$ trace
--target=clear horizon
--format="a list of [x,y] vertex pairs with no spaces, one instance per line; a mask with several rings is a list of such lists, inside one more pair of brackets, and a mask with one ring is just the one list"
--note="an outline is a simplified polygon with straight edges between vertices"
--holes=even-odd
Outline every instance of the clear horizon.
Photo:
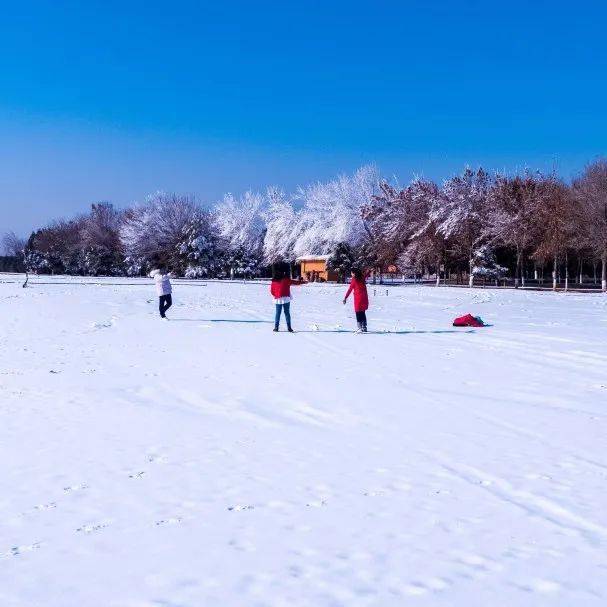
[[371,161],[385,174],[405,182],[417,174],[440,180],[468,165],[511,171],[525,167],[557,171],[566,179],[607,150],[607,120],[604,113],[607,55],[602,36],[607,10],[600,2],[560,2],[528,4],[516,1],[498,8],[471,1],[460,3],[332,3],[330,7],[308,1],[291,8],[275,2],[258,8],[239,2],[208,6],[188,2],[169,7],[153,2],[86,4],[31,2],[5,7],[0,30],[0,68],[3,74],[0,99],[0,233],[12,230],[23,236],[51,220],[86,211],[93,202],[107,200],[122,208],[157,190],[194,194],[202,203],[211,204],[228,191],[235,193],[277,184],[289,191],[312,181],[325,180]]

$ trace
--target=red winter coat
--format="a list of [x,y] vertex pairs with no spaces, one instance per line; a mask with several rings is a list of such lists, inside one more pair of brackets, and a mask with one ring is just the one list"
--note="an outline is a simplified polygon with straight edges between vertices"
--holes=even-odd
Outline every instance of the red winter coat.
[[278,299],[284,297],[290,297],[291,295],[290,289],[291,285],[299,285],[304,284],[304,280],[293,280],[286,277],[280,280],[272,280],[271,282],[270,291],[274,299]]
[[470,314],[465,315],[457,318],[453,321],[453,326],[458,327],[483,327],[484,325],[481,319],[477,317],[475,317]]
[[352,278],[349,288],[345,296],[346,301],[352,292],[354,293],[354,306],[355,312],[365,312],[369,307],[369,303],[366,282],[363,280],[359,280]]

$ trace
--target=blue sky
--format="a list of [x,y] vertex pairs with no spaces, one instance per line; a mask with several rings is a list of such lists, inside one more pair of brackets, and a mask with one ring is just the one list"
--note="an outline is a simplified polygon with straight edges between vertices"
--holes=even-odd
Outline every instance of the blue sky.
[[438,180],[468,164],[511,170],[527,165],[544,169],[555,167],[567,178],[595,156],[607,153],[607,46],[603,35],[607,21],[607,3],[596,1],[481,2],[476,0],[452,2],[393,1],[357,2],[108,2],[0,2],[0,232],[12,229],[22,234],[52,218],[84,211],[92,201],[107,200],[123,206],[159,189],[196,194],[201,201],[211,203],[227,191],[237,192],[276,183],[290,189],[312,180],[325,179],[373,160],[387,176],[396,174],[403,183],[418,173]]

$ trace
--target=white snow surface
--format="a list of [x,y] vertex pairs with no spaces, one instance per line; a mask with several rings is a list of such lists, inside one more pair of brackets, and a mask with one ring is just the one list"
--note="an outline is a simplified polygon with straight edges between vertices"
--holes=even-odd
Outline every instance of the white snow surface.
[[[607,296],[416,287],[370,287],[369,335],[356,335],[352,305],[342,306],[344,286],[308,285],[295,290],[292,312],[296,334],[272,333],[273,303],[266,284],[176,282],[169,323],[159,320],[152,281],[55,279],[23,289],[17,284],[0,284],[0,459],[0,603],[3,607],[410,606],[603,606],[607,604]],[[479,329],[452,329],[452,318],[470,311],[494,326]]]

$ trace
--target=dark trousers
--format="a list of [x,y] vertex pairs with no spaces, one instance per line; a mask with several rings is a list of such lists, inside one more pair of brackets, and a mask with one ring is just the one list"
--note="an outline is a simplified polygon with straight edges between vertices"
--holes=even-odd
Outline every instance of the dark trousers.
[[360,312],[355,312],[356,316],[357,323],[362,330],[366,331],[367,327],[367,321],[366,314],[365,310]]
[[167,310],[171,307],[172,303],[172,298],[171,293],[167,295],[163,295],[159,297],[159,308],[160,316],[164,318]]
[[288,329],[292,328],[291,327],[290,304],[290,302],[282,304],[276,304],[275,319],[275,328],[278,328],[280,323],[281,312],[284,308],[284,313]]

